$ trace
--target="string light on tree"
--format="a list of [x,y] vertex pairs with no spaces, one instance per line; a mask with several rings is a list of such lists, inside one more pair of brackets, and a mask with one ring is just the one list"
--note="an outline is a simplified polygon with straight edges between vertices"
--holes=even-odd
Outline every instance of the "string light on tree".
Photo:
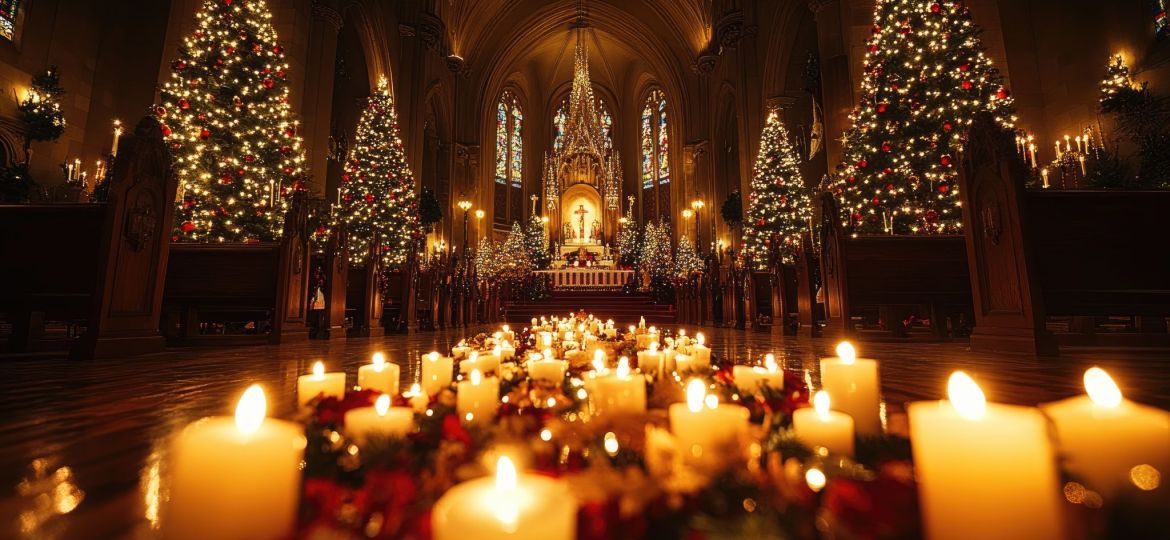
[[788,133],[775,112],[770,112],[761,136],[760,149],[752,178],[748,212],[744,230],[744,250],[759,269],[768,264],[772,250],[777,250],[783,261],[790,261],[812,216],[810,197],[803,185],[796,153],[789,141]]
[[680,239],[676,248],[674,274],[684,278],[694,272],[701,272],[704,268],[704,264],[702,260],[699,256],[693,242],[684,234]]
[[879,0],[875,8],[873,28],[865,59],[860,104],[851,115],[852,126],[846,134],[843,163],[834,188],[843,209],[842,223],[856,233],[956,233],[962,226],[955,165],[963,145],[962,136],[977,112],[987,111],[1006,129],[1014,128],[1013,98],[984,51],[968,9],[962,1]]
[[185,38],[154,112],[170,147],[181,186],[181,203],[176,212],[176,238],[194,241],[220,241],[274,240],[280,236],[287,200],[292,191],[304,190],[304,159],[301,139],[297,132],[299,125],[289,105],[288,65],[271,21],[272,15],[264,0],[205,1],[196,14],[195,30]]

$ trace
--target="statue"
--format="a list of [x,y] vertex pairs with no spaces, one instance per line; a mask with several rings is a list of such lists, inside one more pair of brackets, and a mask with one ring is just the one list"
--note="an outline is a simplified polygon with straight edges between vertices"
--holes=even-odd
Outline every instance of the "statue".
[[596,219],[594,219],[591,224],[592,230],[591,229],[590,239],[596,243],[600,243],[600,239],[601,229],[600,222]]
[[577,210],[572,213],[579,215],[579,234],[576,238],[580,240],[585,240],[588,238],[586,234],[585,225],[585,215],[590,212],[584,208],[582,203]]

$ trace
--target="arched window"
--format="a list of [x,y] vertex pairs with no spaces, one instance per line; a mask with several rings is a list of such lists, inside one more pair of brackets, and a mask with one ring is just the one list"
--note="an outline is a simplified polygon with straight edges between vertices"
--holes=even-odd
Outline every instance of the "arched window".
[[670,220],[670,180],[668,118],[668,109],[665,95],[656,87],[648,95],[643,107],[641,117],[641,165],[643,212],[645,220],[653,219],[660,216],[665,219]]
[[[562,138],[566,131],[569,108],[569,96],[566,96],[557,109],[553,117],[553,144],[554,150],[560,150],[563,143]],[[613,119],[605,100],[599,97],[596,99],[597,105],[597,112],[601,122],[601,127],[605,148],[609,149],[613,147],[612,131],[613,125]]]
[[20,20],[20,0],[0,0],[0,36],[10,41],[15,41]]
[[1153,19],[1156,37],[1164,37],[1170,34],[1170,18],[1167,11],[1170,0],[1151,0],[1151,8],[1153,12]]
[[521,220],[523,209],[522,180],[523,162],[523,146],[522,142],[523,120],[523,112],[514,94],[510,91],[505,91],[498,102],[496,124],[496,156],[494,206],[494,223],[506,228],[511,221]]

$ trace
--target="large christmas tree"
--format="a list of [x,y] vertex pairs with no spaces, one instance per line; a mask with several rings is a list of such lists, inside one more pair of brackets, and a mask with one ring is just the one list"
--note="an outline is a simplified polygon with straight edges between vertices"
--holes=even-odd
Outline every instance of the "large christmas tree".
[[807,229],[812,215],[810,198],[801,177],[797,155],[789,140],[788,133],[775,112],[769,114],[761,136],[759,154],[754,169],[749,198],[749,207],[744,230],[744,251],[758,268],[768,265],[771,249],[778,249],[784,260],[790,260],[799,244],[802,232]]
[[396,112],[387,79],[382,78],[375,92],[369,97],[367,106],[360,117],[352,147],[341,178],[341,200],[336,219],[346,221],[349,230],[351,261],[361,263],[367,259],[371,242],[377,237],[383,262],[396,265],[403,262],[419,234],[419,218],[413,178],[406,162],[405,152],[400,138]]
[[529,220],[524,230],[525,245],[525,249],[532,264],[535,269],[543,269],[548,267],[551,262],[551,254],[550,254],[545,231],[545,225],[540,216],[533,215]]
[[497,269],[498,275],[504,279],[520,280],[527,276],[532,271],[533,267],[526,248],[525,235],[519,222],[513,222],[511,230],[505,240],[496,250],[498,265]]
[[984,53],[977,27],[963,1],[877,0],[873,30],[865,60],[860,104],[851,116],[853,124],[845,137],[843,168],[835,186],[843,213],[843,224],[854,232],[903,234],[957,232],[962,227],[955,167],[962,145],[963,133],[978,111],[988,111],[1005,127],[1013,126],[1015,119],[1010,95],[998,73]]
[[172,64],[171,77],[161,91],[162,102],[154,109],[173,153],[175,170],[179,176],[183,203],[176,212],[176,236],[184,240],[217,242],[278,239],[289,192],[304,189],[302,144],[297,132],[298,124],[289,105],[288,65],[270,20],[272,16],[264,0],[206,0],[196,15],[196,29],[185,40]]

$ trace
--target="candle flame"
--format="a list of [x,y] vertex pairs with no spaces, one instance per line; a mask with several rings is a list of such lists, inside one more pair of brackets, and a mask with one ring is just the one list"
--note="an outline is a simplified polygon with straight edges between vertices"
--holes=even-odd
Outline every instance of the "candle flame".
[[473,386],[478,386],[482,381],[483,376],[479,369],[473,369],[470,374],[470,381]]
[[686,335],[686,330],[684,329],[680,329],[678,335],[681,337],[685,337]]
[[390,407],[391,401],[389,394],[382,394],[375,402],[375,410],[378,415],[384,417],[388,412]]
[[719,405],[719,401],[718,397],[714,394],[709,394],[705,396],[704,401],[705,406],[709,409],[717,409]]
[[264,392],[258,384],[254,384],[248,387],[238,402],[235,414],[235,420],[237,428],[242,434],[249,435],[255,433],[264,421],[267,406]]
[[500,356],[502,352],[502,349],[500,345],[496,345],[493,349],[493,354],[497,356]]
[[519,510],[514,499],[518,484],[518,474],[515,466],[511,459],[506,456],[502,456],[497,460],[495,486],[499,496],[494,498],[496,502],[496,516],[503,524],[514,525],[518,519]]
[[592,362],[595,368],[599,366],[604,367],[606,356],[605,352],[601,349],[597,349],[594,354],[594,357]]
[[817,492],[824,488],[827,482],[827,479],[824,473],[820,469],[813,467],[815,468],[810,468],[806,471],[805,478],[807,484],[812,491]]
[[416,382],[412,384],[409,390],[410,396],[417,396],[422,394],[422,389],[420,384]]
[[856,351],[853,345],[847,341],[843,341],[837,345],[836,350],[837,355],[843,364],[854,364],[856,360]]
[[696,339],[697,343],[701,346],[705,345],[705,337],[703,333],[699,331],[696,335]]
[[950,377],[948,383],[948,396],[952,405],[960,417],[970,420],[979,420],[984,416],[986,408],[986,398],[978,385],[972,378],[962,371],[956,371]]
[[650,352],[657,352],[659,348],[659,344],[657,342],[654,342],[650,343],[649,348]]
[[1120,390],[1108,373],[1099,367],[1092,367],[1085,372],[1083,380],[1086,391],[1092,401],[1096,404],[1108,407],[1116,407],[1120,405],[1123,398]]
[[774,354],[768,353],[765,357],[765,366],[770,373],[774,373],[778,370],[778,366],[776,362]]
[[629,333],[633,334],[636,330],[636,327],[633,325],[631,325],[627,328],[629,329]]
[[657,334],[658,332],[656,326],[650,326],[648,330],[648,333],[653,334]]
[[325,369],[323,364],[320,360],[313,365],[312,370],[312,374],[314,378],[323,378],[325,373]]
[[375,371],[380,372],[384,370],[385,364],[385,358],[383,353],[378,352],[373,354],[372,361],[373,366]]
[[830,397],[827,391],[822,390],[815,393],[813,400],[814,409],[822,421],[828,421],[830,417],[831,406]]
[[477,362],[479,354],[478,351],[472,351],[469,355],[469,361],[473,363]]
[[430,361],[435,362],[438,360],[439,356],[440,356],[438,352],[433,351],[429,353],[428,357]]
[[498,340],[502,339],[503,333],[502,331],[498,331],[493,334],[493,338],[497,340]]
[[502,327],[503,332],[506,333],[510,332],[510,326],[505,324]]
[[687,384],[686,391],[688,409],[693,412],[700,412],[703,408],[703,403],[706,393],[706,387],[703,381],[698,379],[693,379]]
[[629,358],[625,356],[621,356],[619,360],[618,366],[616,370],[616,374],[618,378],[624,379],[629,377],[630,371]]

